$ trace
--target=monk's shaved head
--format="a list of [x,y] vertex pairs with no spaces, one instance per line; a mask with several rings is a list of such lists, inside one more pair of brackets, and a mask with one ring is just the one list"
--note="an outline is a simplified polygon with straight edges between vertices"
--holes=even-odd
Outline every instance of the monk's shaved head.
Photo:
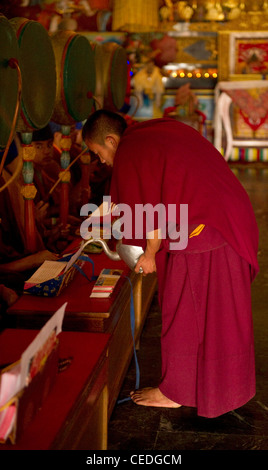
[[107,135],[114,134],[121,137],[127,126],[125,119],[119,114],[106,110],[102,109],[93,113],[88,119],[84,125],[82,131],[82,137],[84,141],[88,141],[95,142],[101,145],[103,145],[107,136]]

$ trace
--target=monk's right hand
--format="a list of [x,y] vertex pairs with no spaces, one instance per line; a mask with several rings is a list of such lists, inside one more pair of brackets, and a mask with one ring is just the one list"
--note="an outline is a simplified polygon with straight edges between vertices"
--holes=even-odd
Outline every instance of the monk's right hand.
[[[142,272],[144,276],[145,275],[151,273],[156,272],[156,269],[155,256],[151,254],[149,254],[145,252],[143,255],[141,255],[135,267],[135,272],[137,273]],[[141,267],[141,271],[140,269]]]

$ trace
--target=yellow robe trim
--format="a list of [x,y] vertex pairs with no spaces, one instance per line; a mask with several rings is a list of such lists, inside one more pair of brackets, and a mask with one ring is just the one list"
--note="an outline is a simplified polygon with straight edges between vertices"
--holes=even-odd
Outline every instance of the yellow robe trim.
[[195,236],[197,236],[201,233],[205,226],[204,224],[201,224],[197,226],[189,236],[189,238],[191,238]]

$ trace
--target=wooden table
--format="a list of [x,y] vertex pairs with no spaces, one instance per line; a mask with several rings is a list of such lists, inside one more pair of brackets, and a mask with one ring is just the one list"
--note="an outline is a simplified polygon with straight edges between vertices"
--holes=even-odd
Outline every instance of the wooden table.
[[[108,411],[109,417],[115,404],[133,354],[133,342],[130,324],[130,280],[133,288],[135,311],[135,342],[138,343],[146,316],[156,289],[156,275],[150,275],[145,277],[131,271],[123,261],[113,261],[105,255],[105,253],[90,255],[94,263],[95,274],[98,275],[103,268],[114,268],[123,270],[123,274],[115,289],[111,298],[107,299],[91,299],[90,295],[95,281],[90,282],[78,272],[70,284],[58,297],[46,298],[24,294],[8,311],[10,326],[18,328],[40,328],[63,303],[67,302],[66,312],[63,323],[63,331],[84,331],[111,334],[111,339],[109,346],[108,381],[109,400]],[[92,273],[92,267],[90,263],[85,263],[82,268],[89,278]]]
[[[75,332],[60,332],[59,337],[59,358],[73,357],[72,361],[68,368],[59,373],[53,386],[45,400],[42,407],[35,416],[15,445],[10,443],[0,444],[0,450],[107,450],[107,425],[108,421],[107,410],[108,397],[107,376],[107,358],[110,335],[102,334]],[[21,349],[20,354],[28,345],[37,333],[35,330],[15,330],[8,330],[9,336],[10,360],[14,359],[16,351]]]

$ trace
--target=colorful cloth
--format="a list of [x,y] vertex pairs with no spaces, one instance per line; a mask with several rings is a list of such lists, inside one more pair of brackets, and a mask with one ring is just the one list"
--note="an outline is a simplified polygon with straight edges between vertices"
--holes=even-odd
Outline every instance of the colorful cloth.
[[264,124],[268,116],[268,93],[267,89],[263,88],[264,89],[232,90],[224,90],[232,99],[233,101],[239,108],[240,113],[246,123],[250,126],[253,131],[255,131]]

